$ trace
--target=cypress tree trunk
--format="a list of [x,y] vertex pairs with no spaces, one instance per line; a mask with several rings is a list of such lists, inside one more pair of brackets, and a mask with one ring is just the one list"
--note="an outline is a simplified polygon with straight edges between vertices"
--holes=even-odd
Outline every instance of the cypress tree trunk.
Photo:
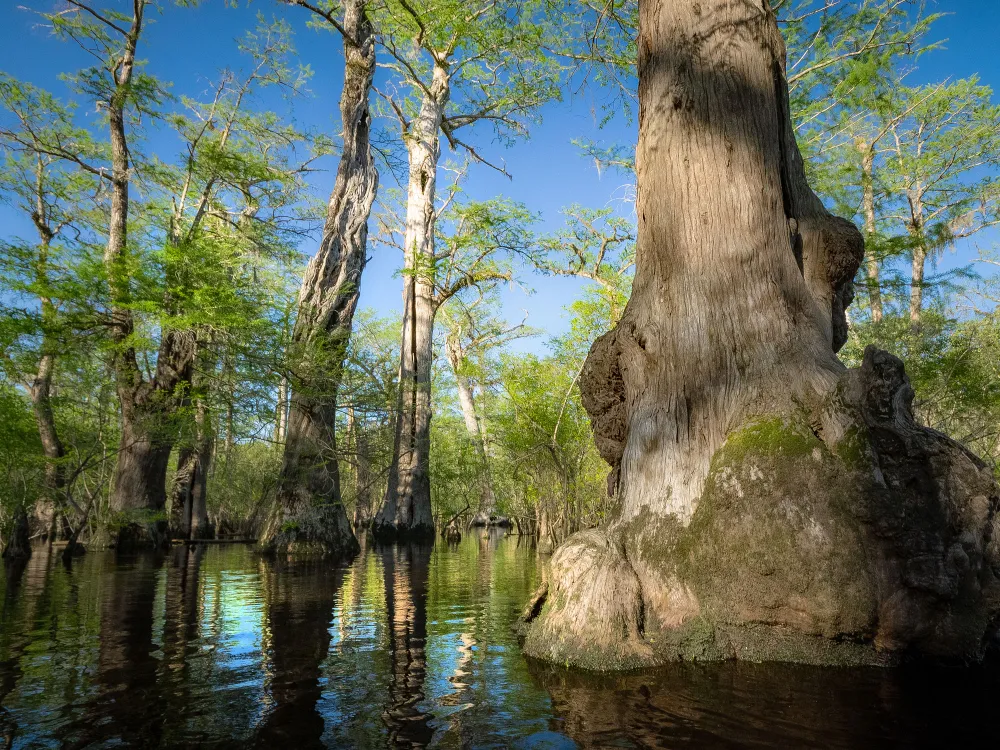
[[[858,146],[862,154],[862,205],[864,220],[864,229],[865,237],[869,241],[875,237],[877,227],[876,223],[873,172],[875,154],[873,145],[862,143]],[[878,259],[870,253],[866,259],[866,272],[872,322],[877,324],[883,319],[883,306],[880,285],[880,271]]]
[[554,553],[546,592],[530,608],[524,649],[532,656],[602,670],[647,666],[675,659],[749,658],[829,663],[883,663],[908,650],[961,659],[979,658],[998,620],[998,490],[987,467],[958,444],[915,423],[910,407],[913,395],[899,359],[870,347],[859,370],[847,371],[834,355],[846,338],[845,310],[862,256],[862,237],[853,225],[828,214],[807,185],[791,125],[784,74],[784,46],[768,4],[656,3],[640,0],[639,69],[640,128],[637,161],[639,235],[633,293],[619,326],[595,342],[579,382],[599,449],[617,473],[620,513],[601,527],[575,534]]
[[375,478],[371,469],[370,452],[367,431],[363,424],[360,428],[353,407],[349,409],[349,431],[354,453],[354,487],[355,503],[353,527],[357,535],[361,529],[366,529],[371,522],[372,510],[372,486]]
[[335,449],[336,400],[363,269],[366,263],[367,222],[376,193],[378,177],[372,157],[369,138],[370,119],[368,98],[375,70],[374,33],[362,0],[351,0],[345,4],[343,26],[350,36],[344,36],[345,80],[340,104],[344,131],[344,144],[319,251],[309,264],[301,288],[298,314],[290,348],[295,365],[283,465],[277,497],[277,508],[264,530],[262,545],[284,551],[288,550],[354,554],[358,548],[342,502]]
[[122,548],[164,545],[167,540],[167,522],[163,514],[166,504],[166,470],[173,442],[168,423],[182,397],[179,386],[190,382],[195,347],[193,333],[171,330],[163,332],[153,381],[145,382],[131,340],[135,325],[130,303],[127,235],[129,211],[130,163],[126,124],[126,110],[136,59],[136,50],[143,26],[145,3],[136,2],[131,24],[125,36],[125,48],[114,70],[115,91],[107,106],[111,152],[111,201],[108,239],[104,254],[111,295],[110,330],[115,349],[112,362],[121,410],[121,438],[109,504],[114,515],[110,543]]
[[30,396],[46,462],[45,469],[44,494],[36,501],[34,516],[35,525],[44,538],[54,540],[58,534],[59,517],[63,510],[63,495],[65,484],[65,476],[61,461],[66,453],[56,430],[51,401],[51,386],[56,357],[49,349],[53,344],[46,335],[43,342],[43,354],[39,362],[38,371],[30,386]]
[[430,498],[429,457],[430,445],[432,344],[434,315],[433,288],[436,171],[440,153],[440,126],[450,91],[449,74],[445,68],[435,65],[431,84],[422,100],[419,115],[411,124],[406,138],[409,166],[406,225],[404,240],[404,282],[400,374],[397,400],[393,453],[383,505],[373,522],[372,530],[375,537],[434,537]]
[[203,396],[196,396],[195,401],[195,414],[196,432],[194,444],[180,448],[171,499],[171,527],[175,537],[185,539],[201,539],[210,538],[213,532],[207,514],[207,483],[214,447],[214,434],[212,428],[211,415]]
[[480,505],[472,522],[472,526],[489,526],[491,517],[495,514],[495,500],[489,468],[485,439],[476,411],[474,396],[471,383],[462,371],[464,356],[461,345],[453,336],[446,339],[446,353],[456,381],[460,405],[466,427],[480,460],[482,472],[480,494]]

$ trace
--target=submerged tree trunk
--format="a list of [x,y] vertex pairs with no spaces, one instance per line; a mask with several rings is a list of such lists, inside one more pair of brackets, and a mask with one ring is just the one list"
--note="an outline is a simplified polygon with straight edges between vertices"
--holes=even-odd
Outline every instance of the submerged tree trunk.
[[639,236],[633,293],[619,326],[594,343],[579,382],[600,452],[617,471],[621,510],[601,527],[571,536],[554,554],[546,593],[531,607],[524,646],[529,655],[601,670],[646,666],[674,659],[750,658],[818,662],[882,663],[908,650],[961,659],[979,658],[998,620],[998,490],[987,467],[956,443],[915,423],[910,408],[913,393],[897,358],[869,347],[861,369],[847,371],[834,355],[846,338],[845,310],[862,256],[862,237],[853,225],[828,214],[808,186],[790,122],[782,41],[768,4],[707,5],[640,1],[639,68],[640,129],[637,159]]
[[419,115],[412,123],[406,137],[409,165],[406,223],[404,239],[404,282],[400,372],[392,459],[388,476],[388,484],[382,508],[374,520],[372,530],[377,537],[389,538],[406,536],[433,537],[434,531],[430,499],[429,457],[430,445],[432,345],[434,316],[433,281],[436,173],[440,152],[440,126],[450,91],[449,74],[445,68],[435,64],[432,83],[422,99]]
[[377,189],[378,176],[369,142],[370,115],[368,99],[375,70],[374,32],[362,0],[351,0],[345,4],[343,25],[349,36],[344,36],[345,78],[340,104],[344,131],[344,142],[335,185],[330,199],[321,247],[307,268],[300,293],[298,313],[291,344],[293,383],[283,465],[277,497],[277,509],[267,524],[261,544],[279,550],[354,553],[358,548],[341,499],[335,440],[336,400],[366,257],[368,219]]
[[476,449],[481,465],[480,505],[472,521],[472,526],[488,526],[496,510],[496,505],[483,430],[476,412],[474,396],[471,383],[462,370],[465,356],[460,343],[454,337],[449,337],[446,342],[446,353],[456,381],[460,405],[467,431]]

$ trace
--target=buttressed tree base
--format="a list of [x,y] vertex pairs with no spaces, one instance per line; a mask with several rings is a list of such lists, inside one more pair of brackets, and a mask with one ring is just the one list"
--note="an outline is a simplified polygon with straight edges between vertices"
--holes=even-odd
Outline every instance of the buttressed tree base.
[[863,257],[863,238],[852,224],[829,214],[808,186],[792,130],[784,70],[785,48],[767,0],[737,0],[724,4],[640,1],[639,49],[640,132],[637,155],[639,233],[634,291],[619,326],[595,342],[579,382],[599,450],[612,467],[621,507],[611,522],[573,536],[554,553],[545,585],[526,613],[524,649],[530,656],[594,670],[632,669],[678,659],[781,660],[828,664],[886,664],[909,652],[963,661],[978,660],[992,644],[1000,617],[998,493],[990,468],[958,443],[915,422],[911,409],[913,393],[899,359],[870,347],[860,369],[847,370],[835,356],[847,335],[845,309],[853,297],[852,280]]

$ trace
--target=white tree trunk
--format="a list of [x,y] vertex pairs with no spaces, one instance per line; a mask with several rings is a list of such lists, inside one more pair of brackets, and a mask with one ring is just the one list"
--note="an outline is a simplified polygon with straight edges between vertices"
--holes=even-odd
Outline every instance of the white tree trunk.
[[424,96],[419,114],[406,134],[409,164],[406,223],[404,239],[404,278],[400,373],[392,460],[383,506],[373,522],[373,534],[387,538],[403,535],[432,536],[434,532],[430,498],[429,455],[430,451],[431,379],[434,311],[432,278],[434,249],[436,172],[440,153],[440,130],[443,113],[450,91],[448,73],[443,67],[435,66],[430,90]]

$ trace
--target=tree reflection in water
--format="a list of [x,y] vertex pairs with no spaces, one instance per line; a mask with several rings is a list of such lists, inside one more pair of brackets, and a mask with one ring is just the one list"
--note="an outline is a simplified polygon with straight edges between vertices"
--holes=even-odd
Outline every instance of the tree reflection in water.
[[262,561],[265,570],[262,583],[267,617],[262,639],[265,658],[265,686],[268,709],[255,734],[253,746],[264,748],[292,748],[296,750],[321,746],[325,720],[317,708],[323,691],[322,665],[327,656],[331,638],[330,630],[336,598],[344,578],[344,567],[322,559]]
[[383,720],[389,730],[388,743],[390,747],[426,747],[434,734],[429,722],[432,716],[422,709],[426,671],[427,619],[427,593],[432,544],[403,543],[380,549],[385,587],[386,613],[389,635],[391,674],[388,689],[388,702],[383,714]]
[[121,743],[127,747],[154,746],[160,743],[165,715],[160,705],[161,693],[157,677],[159,660],[153,654],[159,647],[154,641],[154,610],[159,572],[163,564],[163,557],[153,553],[127,556],[105,555],[99,577],[102,587],[100,607],[100,635],[95,680],[96,692],[66,732],[63,747],[84,747],[89,745]]

